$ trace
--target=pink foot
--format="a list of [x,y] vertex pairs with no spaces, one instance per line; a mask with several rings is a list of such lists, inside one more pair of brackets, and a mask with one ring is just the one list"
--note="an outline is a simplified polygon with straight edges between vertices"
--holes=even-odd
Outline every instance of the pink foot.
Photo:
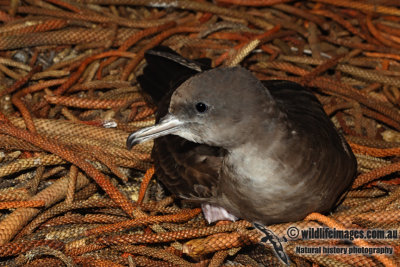
[[201,206],[205,218],[209,224],[216,221],[223,220],[227,220],[234,221],[238,219],[237,217],[231,214],[223,208],[218,206],[214,206],[210,204],[202,204]]

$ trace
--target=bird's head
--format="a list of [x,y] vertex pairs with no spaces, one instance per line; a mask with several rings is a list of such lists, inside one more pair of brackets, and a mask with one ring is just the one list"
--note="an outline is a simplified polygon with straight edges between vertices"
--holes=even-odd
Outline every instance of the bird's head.
[[245,69],[240,67],[231,68],[216,68],[196,75],[187,80],[175,90],[171,97],[168,113],[153,126],[145,128],[131,134],[127,140],[128,149],[136,144],[170,134],[177,135],[194,142],[222,147],[228,149],[233,147],[244,139],[248,138],[254,127],[254,119],[260,114],[271,113],[274,105],[269,92],[255,76]]

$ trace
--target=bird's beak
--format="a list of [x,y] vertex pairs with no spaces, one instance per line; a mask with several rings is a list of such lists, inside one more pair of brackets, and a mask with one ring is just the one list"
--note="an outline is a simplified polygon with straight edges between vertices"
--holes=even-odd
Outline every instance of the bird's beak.
[[183,124],[183,122],[176,118],[174,115],[168,114],[159,121],[156,125],[144,128],[137,131],[128,136],[126,144],[129,150],[135,145],[140,143],[173,133],[179,130],[179,129]]

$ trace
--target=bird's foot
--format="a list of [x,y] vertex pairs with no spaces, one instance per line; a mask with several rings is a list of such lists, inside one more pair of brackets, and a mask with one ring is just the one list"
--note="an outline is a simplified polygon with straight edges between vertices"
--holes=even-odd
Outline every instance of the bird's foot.
[[205,218],[209,224],[216,221],[223,220],[235,221],[239,218],[231,214],[225,209],[219,206],[215,206],[207,203],[208,204],[203,204],[201,205],[203,213]]

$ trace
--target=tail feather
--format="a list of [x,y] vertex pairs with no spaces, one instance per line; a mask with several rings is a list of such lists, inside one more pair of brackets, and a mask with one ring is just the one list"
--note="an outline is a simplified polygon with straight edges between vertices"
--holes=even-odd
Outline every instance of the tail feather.
[[211,59],[206,59],[190,60],[181,56],[171,49],[163,46],[158,46],[146,52],[145,57],[147,64],[142,73],[137,79],[140,84],[143,91],[149,95],[154,103],[157,104],[162,100],[164,96],[177,87],[187,79],[192,76],[198,73],[211,68]]

